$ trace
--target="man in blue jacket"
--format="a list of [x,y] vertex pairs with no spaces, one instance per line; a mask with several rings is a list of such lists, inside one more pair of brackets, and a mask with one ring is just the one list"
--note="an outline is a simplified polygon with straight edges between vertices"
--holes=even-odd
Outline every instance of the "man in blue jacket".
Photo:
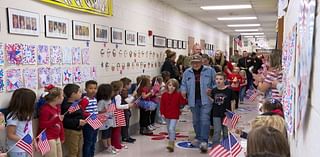
[[192,55],[191,63],[191,67],[184,72],[181,84],[181,89],[182,95],[188,99],[188,104],[191,110],[193,118],[193,125],[196,136],[193,144],[196,148],[200,143],[200,149],[203,153],[207,152],[208,146],[208,140],[210,125],[210,115],[212,108],[212,103],[208,97],[207,92],[213,89],[215,83],[214,81],[215,75],[215,71],[210,67],[202,65],[202,58],[199,54]]

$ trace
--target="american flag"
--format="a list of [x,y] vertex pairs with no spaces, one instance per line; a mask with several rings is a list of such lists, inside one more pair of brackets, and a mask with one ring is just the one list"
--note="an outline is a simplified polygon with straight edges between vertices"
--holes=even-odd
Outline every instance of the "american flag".
[[252,89],[249,89],[246,94],[246,98],[251,101],[256,101],[254,100],[258,97],[259,93],[256,89],[250,90]]
[[97,129],[103,126],[103,124],[99,119],[96,114],[91,114],[86,120],[89,125],[94,129],[96,130]]
[[226,116],[223,121],[223,125],[230,127],[233,129],[235,128],[240,118],[240,115],[237,114],[228,110],[227,110],[226,114],[225,112]]
[[28,134],[25,135],[25,136],[16,143],[16,146],[27,152],[31,157],[33,156],[33,152],[32,141],[32,137]]
[[155,93],[159,92],[161,87],[160,83],[156,80],[158,79],[156,79],[152,88],[152,91]]
[[106,112],[110,112],[113,113],[116,109],[116,105],[113,103],[112,103],[107,106],[109,107],[106,107]]
[[72,104],[69,108],[68,111],[70,113],[72,113],[80,109],[79,105],[77,104],[80,102],[76,101],[73,103]]
[[137,104],[138,105],[141,100],[141,96],[137,98],[134,102],[134,104]]
[[231,134],[229,134],[228,138],[225,138],[220,144],[216,146],[209,152],[209,156],[214,157],[230,157],[230,156],[234,157],[238,156],[242,149],[241,145],[239,143],[235,137]]
[[242,47],[241,35],[240,35],[238,36],[234,39],[234,40],[237,45],[241,47]]
[[42,156],[48,152],[50,151],[50,147],[47,137],[45,130],[43,131],[39,134],[37,138],[39,139],[38,143],[37,144],[40,151],[42,155]]

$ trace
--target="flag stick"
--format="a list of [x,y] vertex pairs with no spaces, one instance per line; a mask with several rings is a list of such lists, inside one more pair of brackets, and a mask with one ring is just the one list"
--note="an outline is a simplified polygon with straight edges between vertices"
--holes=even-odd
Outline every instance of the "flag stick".
[[228,135],[229,147],[229,151],[230,155],[228,156],[233,157],[232,155],[231,146],[231,142],[229,128],[228,130]]

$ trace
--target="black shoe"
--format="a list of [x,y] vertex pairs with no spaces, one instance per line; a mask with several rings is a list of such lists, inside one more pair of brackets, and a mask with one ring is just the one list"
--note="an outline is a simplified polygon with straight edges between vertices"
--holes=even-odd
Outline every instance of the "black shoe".
[[143,135],[151,135],[154,133],[152,131],[146,128],[145,128],[141,130],[140,129],[140,134]]
[[135,142],[136,140],[136,139],[129,137],[129,140],[131,140]]
[[125,142],[130,143],[134,143],[135,141],[129,138],[123,138],[122,141]]

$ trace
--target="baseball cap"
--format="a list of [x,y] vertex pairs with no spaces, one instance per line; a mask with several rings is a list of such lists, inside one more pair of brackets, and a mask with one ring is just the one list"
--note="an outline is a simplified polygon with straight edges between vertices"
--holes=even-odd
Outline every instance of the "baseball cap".
[[192,62],[202,62],[202,56],[197,54],[193,55],[192,54],[191,61]]

